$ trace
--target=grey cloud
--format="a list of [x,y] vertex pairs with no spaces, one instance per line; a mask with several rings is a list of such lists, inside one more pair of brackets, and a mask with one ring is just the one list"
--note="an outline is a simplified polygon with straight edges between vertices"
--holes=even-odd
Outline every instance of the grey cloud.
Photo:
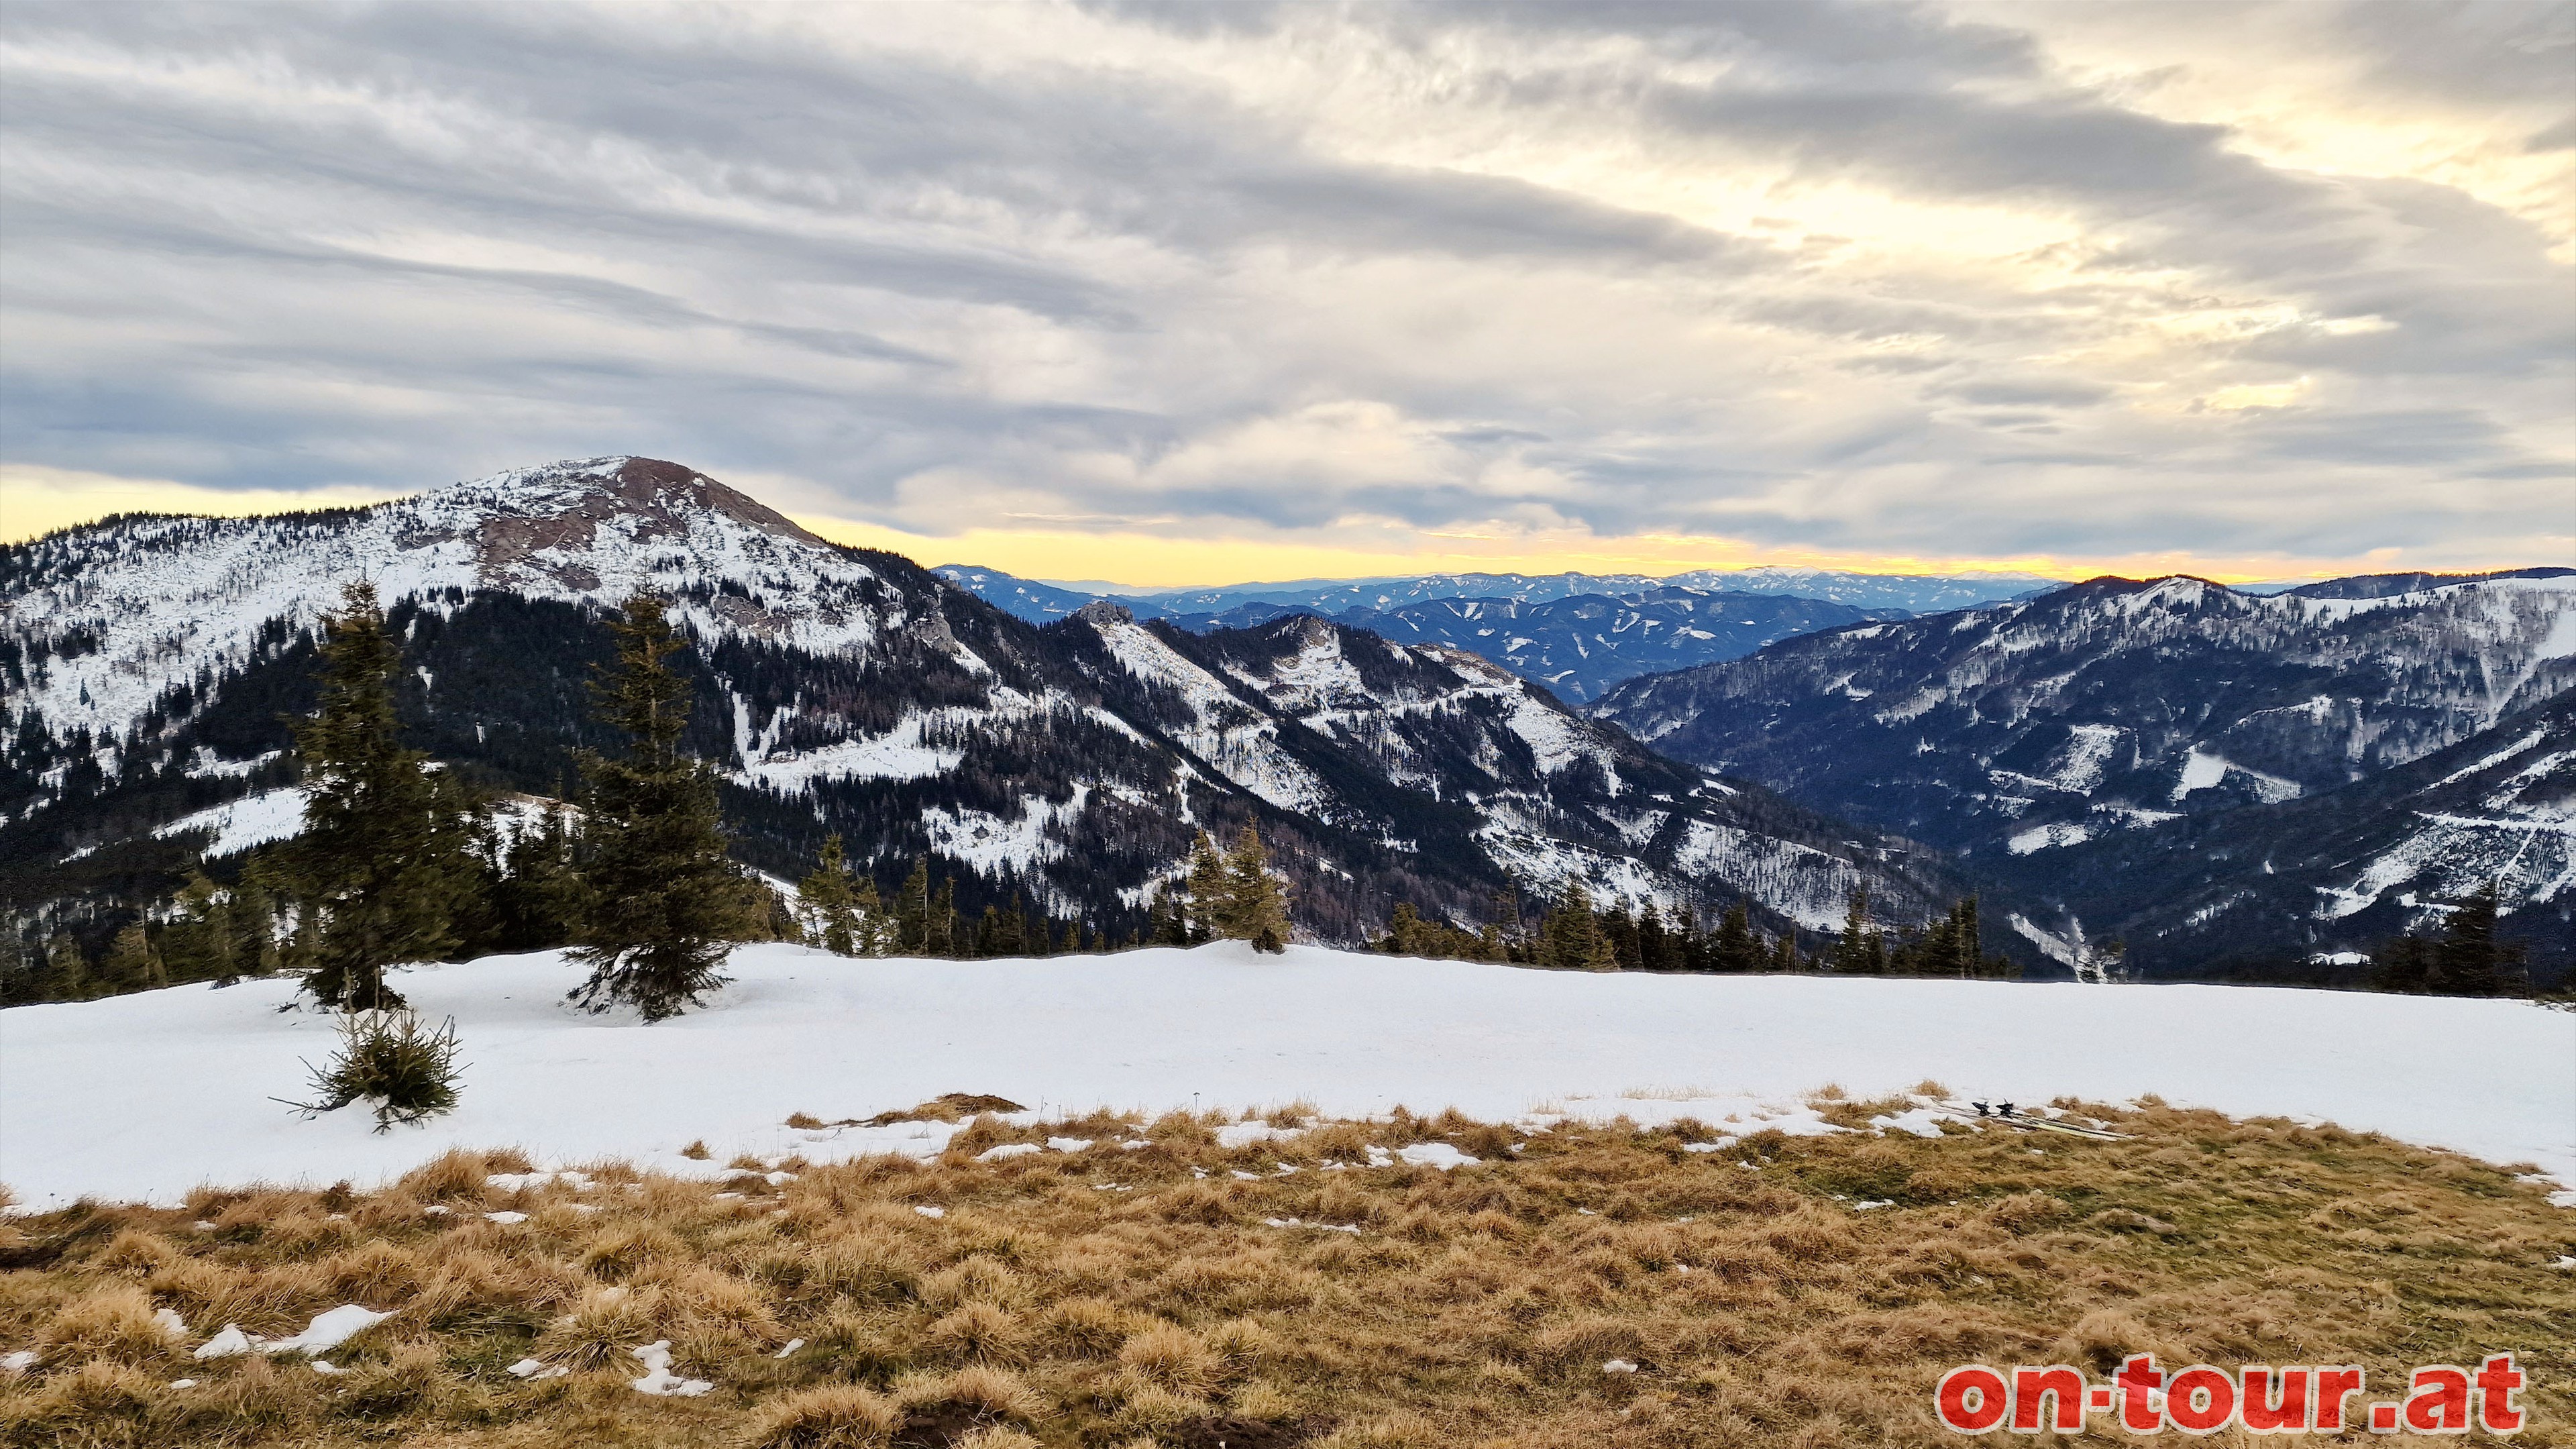
[[[1766,544],[1939,553],[2361,547],[2487,537],[2556,456],[2535,424],[2570,359],[2568,272],[2531,225],[2443,186],[2267,168],[2214,128],[2165,123],[2053,77],[2028,37],[1910,5],[1431,4],[1180,7],[1135,0],[1087,7],[1137,40],[1404,60],[1448,89],[1420,122],[1473,114],[1511,132],[1610,134],[1684,178],[1755,161],[1791,172],[1769,214],[1822,181],[1942,202],[2040,204],[2086,218],[2085,270],[2040,292],[1936,269],[1856,271],[1859,250],[1774,215],[1749,235],[1510,170],[1507,146],[1452,165],[1395,144],[1339,147],[1312,115],[1155,62],[1009,48],[959,62],[699,13],[518,6],[295,8],[11,6],[0,19],[11,40],[133,58],[134,77],[22,68],[0,86],[9,259],[0,322],[26,341],[0,360],[0,457],[241,487],[361,482],[404,487],[555,457],[634,450],[797,480],[844,515],[954,530],[1010,510],[1172,529],[1323,529],[1358,514],[1434,529],[1501,518],[1566,518],[1604,532],[1696,528]],[[2273,303],[2383,331],[2287,324],[2200,348],[2195,364],[2258,382],[2311,371],[2335,384],[2332,409],[2141,422],[2111,374],[2034,360],[2110,351],[2166,300],[2137,279],[2182,271],[2223,307]],[[1169,468],[1319,404],[1381,408],[1441,460],[1419,480],[1245,451],[1218,476]],[[2482,9],[2450,30],[2416,16],[2358,10],[2344,29],[2391,86],[2456,88],[2515,25]],[[251,65],[275,94],[167,84],[167,65]],[[2417,510],[2405,490],[2428,477],[2493,480],[2447,515]],[[1422,341],[1411,310],[1440,288],[1461,342]],[[370,103],[299,101],[303,82]],[[2507,60],[2515,88],[2547,70]]]
[[1931,389],[1932,395],[1980,405],[2042,405],[2081,406],[2099,402],[2113,395],[2111,388],[2073,378],[1998,378],[1948,384]]

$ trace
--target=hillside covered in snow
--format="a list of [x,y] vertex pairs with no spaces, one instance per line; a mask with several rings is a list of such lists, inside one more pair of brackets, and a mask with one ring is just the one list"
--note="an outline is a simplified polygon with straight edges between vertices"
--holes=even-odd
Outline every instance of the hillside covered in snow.
[[1965,885],[1929,853],[1663,758],[1477,656],[1301,619],[1199,636],[1103,607],[1040,629],[958,590],[898,556],[831,545],[726,486],[670,462],[611,457],[507,473],[373,508],[255,519],[122,518],[0,550],[0,666],[10,713],[0,734],[0,902],[27,930],[88,925],[173,888],[187,862],[272,838],[295,819],[283,718],[311,708],[315,625],[350,580],[374,580],[406,649],[397,702],[417,747],[493,786],[561,796],[576,777],[574,750],[611,744],[591,722],[587,684],[609,650],[601,612],[638,588],[664,593],[695,646],[691,748],[724,766],[740,858],[793,880],[833,831],[889,890],[919,858],[958,878],[961,911],[1017,896],[1116,936],[1141,925],[1147,898],[1204,826],[1225,833],[1256,819],[1295,891],[1295,921],[1311,938],[1352,942],[1380,930],[1399,901],[1470,924],[1490,918],[1498,893],[1541,898],[1578,871],[1602,894],[1704,912],[1741,900],[1772,930],[1836,923],[1848,890],[1866,883],[1890,921],[1921,921]]
[[[1388,958],[1301,947],[1271,958],[1228,944],[1097,957],[978,961],[856,960],[785,945],[741,948],[708,1008],[659,1025],[581,1013],[561,1000],[582,972],[554,952],[400,971],[400,988],[433,1018],[455,1017],[468,1064],[454,1114],[379,1137],[363,1106],[307,1120],[286,1108],[333,1040],[329,1015],[289,1009],[294,983],[271,980],[0,1011],[0,1095],[13,1109],[0,1143],[0,1175],[31,1209],[59,1207],[80,1195],[173,1202],[199,1183],[372,1181],[400,1173],[448,1146],[516,1147],[550,1168],[614,1158],[673,1173],[712,1173],[739,1153],[822,1162],[865,1153],[936,1154],[956,1128],[938,1123],[790,1128],[787,1119],[862,1120],[952,1092],[992,1093],[1054,1117],[1129,1110],[1263,1111],[1300,1102],[1332,1118],[1450,1107],[1488,1121],[1700,1119],[1730,1133],[1828,1131],[1806,1101],[1830,1083],[1859,1099],[1906,1094],[1929,1077],[1964,1098],[2125,1102],[2152,1092],[2177,1105],[2336,1123],[2576,1178],[2576,1127],[2566,1097],[2576,1017],[2523,1004],[2261,988],[1599,974]],[[1918,1104],[1877,1129],[1938,1133],[1939,1115]]]
[[[1748,658],[1629,682],[1591,709],[1673,756],[1756,779],[1814,808],[1847,815],[1960,852],[1976,874],[2057,905],[2061,935],[2120,936],[2154,970],[2203,970],[2215,956],[2276,960],[2369,949],[2375,936],[2439,920],[2437,900],[2494,877],[2541,952],[2561,961],[2575,939],[2576,754],[2556,744],[2576,675],[2576,570],[2545,569],[2467,579],[2351,578],[2261,596],[2190,578],[2094,581],[2029,600],[1932,618],[1853,627],[1787,640]],[[2441,755],[2433,773],[2393,773]]]

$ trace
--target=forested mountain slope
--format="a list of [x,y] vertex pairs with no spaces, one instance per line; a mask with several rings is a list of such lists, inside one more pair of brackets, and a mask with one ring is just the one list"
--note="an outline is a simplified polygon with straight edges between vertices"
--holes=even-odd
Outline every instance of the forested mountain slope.
[[[2086,929],[2125,941],[2132,963],[2145,972],[2278,977],[2304,961],[2316,966],[2358,965],[2334,958],[2371,953],[2397,932],[2438,926],[2451,907],[2492,882],[2514,909],[2505,919],[2507,936],[2533,953],[2536,976],[2562,976],[2576,951],[2576,691],[2569,690],[2445,749],[2325,793],[2125,831],[2001,862],[2036,896],[2083,903]],[[2354,973],[2321,971],[2326,980]]]
[[9,699],[0,770],[0,901],[24,931],[99,924],[168,889],[195,851],[229,852],[294,825],[284,717],[311,706],[314,625],[351,579],[373,579],[407,648],[399,701],[416,744],[466,773],[518,791],[558,796],[575,782],[574,747],[607,743],[588,721],[587,679],[609,651],[600,611],[639,587],[663,593],[695,645],[693,747],[726,766],[739,857],[780,877],[801,873],[828,831],[889,886],[921,856],[958,878],[961,909],[1016,893],[1115,933],[1139,923],[1149,891],[1203,825],[1223,833],[1256,818],[1296,888],[1300,930],[1336,942],[1378,930],[1399,900],[1466,921],[1486,919],[1497,891],[1543,892],[1577,869],[1603,889],[1708,909],[1746,898],[1764,925],[1837,921],[1845,891],[1868,883],[1890,920],[1921,919],[1958,883],[1931,854],[1661,758],[1469,654],[1396,645],[1310,619],[1200,637],[1099,612],[1043,630],[969,596],[898,556],[829,545],[743,495],[675,463],[613,457],[515,472],[372,508],[259,519],[123,518],[0,551],[0,671]]
[[[1785,595],[1720,592],[1675,586],[1626,597],[1587,593],[1533,603],[1510,598],[1444,598],[1388,610],[1348,609],[1330,616],[1334,621],[1402,643],[1434,643],[1472,652],[1575,703],[1586,702],[1627,679],[1750,654],[1767,644],[1804,633],[1874,620],[1909,617],[1903,610],[1871,609]],[[1273,603],[1247,603],[1216,615],[1169,615],[1171,623],[1196,632],[1255,624],[1307,610]]]
[[[2194,857],[2202,823],[2252,811],[2228,828],[2263,835],[2265,819],[2351,817],[2331,833],[2351,850],[2307,862],[2316,878],[2294,883],[2235,852],[2189,865],[2206,885],[2246,893],[2241,916],[2307,923],[2236,941],[2278,954],[2307,939],[2340,950],[2387,920],[2365,882],[2416,878],[2386,861],[2445,855],[2468,846],[2424,822],[2446,812],[2355,787],[2483,735],[2490,753],[2576,681],[2576,571],[2536,570],[2453,581],[2343,579],[2266,598],[2194,579],[2098,580],[2031,600],[1926,619],[1856,627],[1788,640],[1747,658],[1629,682],[1593,709],[1674,756],[1757,779],[1812,807],[1869,821],[1961,852],[1983,877],[2046,890],[2091,933],[2135,911],[2177,959],[2194,933],[2156,925],[2156,908],[2123,893],[2119,868],[2090,872],[2063,852],[2131,832],[2149,832],[2135,845],[2097,845],[2090,858]],[[2571,888],[2564,872],[2516,868],[2520,904],[2558,905]],[[2542,791],[2531,844],[2566,828]],[[2316,895],[2330,877],[2368,898],[2348,909]],[[2305,813],[2274,808],[2332,793],[2340,803]],[[2523,864],[2549,858],[2546,846],[2520,854]]]

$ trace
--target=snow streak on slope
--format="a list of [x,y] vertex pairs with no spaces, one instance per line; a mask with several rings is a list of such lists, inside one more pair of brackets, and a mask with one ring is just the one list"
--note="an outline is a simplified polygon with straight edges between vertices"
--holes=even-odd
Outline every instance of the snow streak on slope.
[[169,837],[193,831],[211,831],[214,838],[200,853],[209,859],[237,853],[268,842],[290,838],[302,832],[307,793],[302,787],[289,787],[252,794],[184,817],[154,829],[154,836]]
[[934,845],[940,852],[977,870],[998,877],[1035,863],[1062,857],[1065,846],[1048,835],[1050,825],[1080,816],[1091,791],[1088,786],[1076,786],[1071,798],[1058,803],[1035,797],[1024,799],[1020,813],[1008,819],[978,809],[931,807],[923,812],[923,822]]
[[[363,1107],[306,1120],[269,1099],[300,1095],[304,1059],[320,1059],[333,1033],[328,1015],[287,1010],[294,983],[270,980],[0,1011],[0,1098],[11,1105],[0,1170],[27,1210],[55,1210],[80,1196],[176,1202],[197,1184],[380,1182],[450,1147],[520,1146],[549,1168],[617,1157],[660,1170],[708,1171],[738,1152],[828,1160],[857,1151],[936,1152],[945,1136],[916,1126],[847,1141],[783,1126],[790,1114],[859,1119],[952,1091],[992,1092],[1055,1110],[1277,1107],[1301,1099],[1338,1118],[1454,1105],[1473,1117],[1509,1121],[1551,1100],[1586,1116],[1773,1116],[1830,1081],[1861,1097],[1901,1093],[1928,1076],[1977,1096],[2125,1101],[2152,1092],[2180,1105],[2336,1122],[2576,1177],[2576,1124],[2566,1111],[2564,1063],[2576,1058],[2576,1017],[2513,1003],[2267,989],[1550,972],[1295,948],[1276,958],[1227,945],[1030,961],[853,960],[784,945],[741,948],[709,1008],[652,1027],[563,1005],[582,972],[553,952],[398,972],[395,984],[430,1017],[455,1017],[470,1061],[455,1114],[379,1137]],[[716,1151],[706,1165],[678,1155],[700,1138]]]

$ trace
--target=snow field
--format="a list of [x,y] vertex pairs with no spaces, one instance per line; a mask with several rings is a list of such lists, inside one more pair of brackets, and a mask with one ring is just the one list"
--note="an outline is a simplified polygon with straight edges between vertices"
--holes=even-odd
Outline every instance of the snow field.
[[[1280,958],[1225,944],[1091,957],[980,961],[854,960],[783,944],[744,947],[731,958],[732,983],[703,1009],[655,1027],[562,1005],[582,971],[554,951],[397,972],[392,980],[430,1018],[455,1017],[467,1061],[459,1110],[428,1125],[378,1136],[361,1108],[306,1121],[285,1107],[334,1039],[328,1016],[295,1009],[292,981],[199,986],[0,1012],[0,1177],[32,1212],[84,1197],[174,1203],[196,1184],[384,1182],[449,1147],[515,1147],[548,1168],[620,1159],[650,1170],[718,1177],[736,1154],[827,1162],[876,1152],[936,1156],[959,1128],[936,1122],[810,1129],[783,1126],[790,1114],[857,1120],[961,1090],[1029,1103],[1028,1123],[1107,1109],[1245,1112],[1303,1102],[1328,1119],[1453,1107],[1485,1121],[1702,1119],[1728,1132],[1825,1130],[1804,1101],[1831,1082],[1858,1099],[1901,1095],[1928,1077],[1962,1095],[2036,1103],[2061,1095],[2118,1103],[2154,1093],[2177,1105],[2330,1122],[2539,1169],[2576,1186],[2576,1017],[2523,1004],[2265,988],[1565,973],[1293,947]],[[1282,1130],[1247,1121],[1225,1129],[1244,1144]],[[1048,1150],[1115,1150],[1068,1137]],[[1919,1130],[1909,1111],[1881,1129]],[[702,1139],[713,1160],[679,1155]]]

